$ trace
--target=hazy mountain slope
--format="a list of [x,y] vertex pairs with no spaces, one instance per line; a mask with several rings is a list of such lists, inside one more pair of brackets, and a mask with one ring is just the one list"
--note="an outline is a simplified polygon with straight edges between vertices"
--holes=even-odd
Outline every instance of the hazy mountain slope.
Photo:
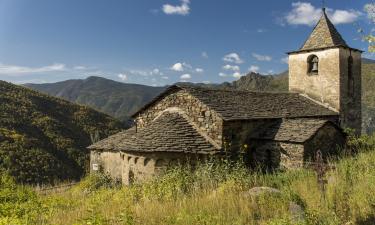
[[26,88],[5,82],[0,81],[0,113],[1,117],[0,124],[0,171],[6,171],[15,178],[18,182],[27,183],[42,183],[68,179],[70,180],[79,178],[85,171],[88,159],[88,152],[86,147],[91,144],[90,134],[96,134],[99,136],[104,137],[119,131],[124,128],[123,124],[107,115],[96,111],[85,106],[80,106],[61,99],[48,96]]
[[[27,86],[55,96],[59,96],[72,101],[91,106],[102,111],[121,119],[125,119],[147,102],[162,91],[164,87],[157,88],[148,86],[121,83],[97,77],[91,77],[84,80],[72,80],[51,84],[28,84]],[[227,82],[220,84],[191,84],[194,85],[214,88],[227,89],[232,89],[256,91],[288,91],[288,70],[278,75],[270,75],[266,76],[255,73],[250,73],[231,83]],[[362,70],[363,80],[363,123],[364,131],[371,133],[375,131],[375,92],[373,88],[375,85],[374,77],[375,65],[374,60],[367,59],[363,59],[363,66]]]
[[152,99],[156,95],[165,89],[164,87],[152,87],[143,85],[122,83],[99,77],[90,77],[83,80],[69,80],[57,83],[43,84],[24,84],[26,86],[53,96],[60,97],[73,102],[89,106],[93,108],[106,113],[122,120],[127,120],[131,114],[137,111],[142,106]]

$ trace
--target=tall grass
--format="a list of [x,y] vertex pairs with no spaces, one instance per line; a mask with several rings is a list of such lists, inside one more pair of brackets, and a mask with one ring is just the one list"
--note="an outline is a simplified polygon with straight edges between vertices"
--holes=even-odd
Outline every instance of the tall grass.
[[[208,162],[200,164],[193,170],[188,167],[178,167],[170,170],[163,176],[142,184],[136,184],[130,187],[122,187],[102,175],[88,177],[70,190],[65,192],[46,195],[38,195],[28,187],[18,186],[8,177],[3,176],[0,181],[0,224],[185,224],[329,224],[375,224],[375,145],[367,145],[375,140],[367,138],[365,147],[361,141],[362,152],[354,156],[347,157],[334,164],[334,168],[325,175],[327,182],[324,193],[320,187],[315,172],[308,169],[303,169],[271,174],[265,174],[258,172],[251,172],[240,163],[220,162]],[[248,194],[250,189],[258,186],[266,186],[279,189],[281,193],[270,193],[256,196]],[[296,220],[290,208],[291,201],[301,206],[303,210],[303,219]]]

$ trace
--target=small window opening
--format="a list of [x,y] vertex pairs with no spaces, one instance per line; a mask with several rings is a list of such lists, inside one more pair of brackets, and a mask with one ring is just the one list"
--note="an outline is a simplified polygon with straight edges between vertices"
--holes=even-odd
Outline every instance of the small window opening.
[[315,55],[311,55],[310,57],[309,55],[308,62],[308,72],[309,74],[313,74],[317,75],[319,71],[319,58]]

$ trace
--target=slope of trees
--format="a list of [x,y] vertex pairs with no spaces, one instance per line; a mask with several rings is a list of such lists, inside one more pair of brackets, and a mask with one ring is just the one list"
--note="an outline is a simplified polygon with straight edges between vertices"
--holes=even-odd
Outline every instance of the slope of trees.
[[17,182],[26,183],[51,183],[55,181],[68,180],[74,180],[79,178],[84,174],[89,157],[86,147],[91,144],[91,140],[90,135],[104,137],[119,131],[124,128],[123,124],[107,115],[96,111],[84,106],[76,105],[63,100],[48,96],[26,88],[0,81],[0,172],[3,171],[14,177]]

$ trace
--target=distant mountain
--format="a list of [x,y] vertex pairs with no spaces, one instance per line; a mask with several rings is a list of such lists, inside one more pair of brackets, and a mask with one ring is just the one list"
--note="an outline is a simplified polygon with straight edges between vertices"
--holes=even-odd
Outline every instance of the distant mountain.
[[84,174],[88,164],[88,152],[86,147],[91,144],[93,140],[105,137],[109,135],[117,132],[125,128],[124,124],[106,114],[100,113],[85,106],[80,106],[58,98],[48,96],[27,88],[1,81],[0,82],[0,113],[1,117],[0,122],[0,172],[7,172],[16,179],[19,183],[49,183],[62,180],[74,180],[79,178]]
[[375,60],[366,58],[362,58],[362,63],[367,64],[374,64],[375,62]]
[[219,84],[214,84],[194,83],[180,83],[182,84],[189,84],[189,85],[205,87],[221,89],[234,89],[238,90],[259,91],[288,91],[288,71],[283,72],[283,73],[275,75],[264,75],[257,73],[251,72],[237,80],[230,83],[226,82]]
[[88,77],[87,79],[81,80],[69,80],[61,82],[46,84],[26,84],[24,85],[31,88],[53,96],[59,97],[78,104],[87,105],[95,109],[108,114],[124,121],[128,120],[131,114],[136,112],[138,109],[149,101],[156,95],[163,91],[166,87],[152,87],[143,85],[122,83],[99,77]]
[[[96,77],[90,77],[85,80],[72,80],[51,84],[27,84],[26,86],[55,96],[59,96],[74,102],[91,106],[123,120],[129,118],[129,116],[155,96],[165,89],[165,87],[153,87],[141,85],[129,84],[125,84],[102,78]],[[231,83],[227,82],[219,84],[202,84],[204,83],[195,84],[189,83],[192,85],[223,89],[231,89],[255,91],[288,91],[288,70],[278,75],[263,75],[256,73],[250,73]],[[375,60],[363,59],[362,73],[363,75],[363,126],[365,133],[371,133],[375,131],[375,92],[373,88],[375,85]]]
[[263,75],[256,73],[250,73],[245,76],[243,76],[238,80],[233,82],[230,86],[238,90],[261,91],[288,91],[288,72],[285,72],[278,75]]

